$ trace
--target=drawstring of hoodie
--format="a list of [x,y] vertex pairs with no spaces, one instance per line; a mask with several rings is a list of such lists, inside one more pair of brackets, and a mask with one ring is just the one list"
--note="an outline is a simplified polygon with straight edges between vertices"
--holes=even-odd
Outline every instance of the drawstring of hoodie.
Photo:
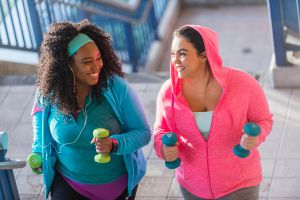
[[175,115],[174,100],[174,95],[172,92],[171,96],[172,95],[171,110],[172,110],[173,120],[172,119],[174,128],[176,134],[178,134],[178,131],[175,120]]

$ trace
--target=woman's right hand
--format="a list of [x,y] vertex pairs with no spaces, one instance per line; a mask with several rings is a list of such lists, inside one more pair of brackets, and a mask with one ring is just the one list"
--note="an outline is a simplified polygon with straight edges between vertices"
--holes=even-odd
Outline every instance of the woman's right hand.
[[28,165],[31,167],[32,171],[36,174],[41,174],[42,172],[42,157],[41,153],[35,152],[34,152],[30,154],[27,158]]
[[170,162],[176,160],[179,156],[179,151],[178,147],[179,143],[177,141],[176,144],[174,146],[170,146],[162,145],[162,155],[164,160],[168,162]]
[[37,174],[42,174],[42,168],[41,167],[39,168],[31,168],[34,173]]

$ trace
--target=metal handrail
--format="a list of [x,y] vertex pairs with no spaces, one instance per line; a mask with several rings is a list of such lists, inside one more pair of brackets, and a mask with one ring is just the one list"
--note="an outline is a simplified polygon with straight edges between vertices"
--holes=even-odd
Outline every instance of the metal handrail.
[[93,14],[102,16],[117,20],[133,24],[139,24],[145,22],[145,21],[149,14],[151,9],[151,7],[153,4],[153,0],[148,0],[141,17],[137,19],[133,17],[130,17],[117,14],[104,11],[104,10],[97,9],[93,7],[81,5],[80,3],[70,3],[66,2],[63,0],[52,0],[53,3],[59,3],[79,9],[86,11],[89,14]]
[[8,160],[10,161],[0,162],[0,170],[14,169],[21,168],[25,167],[26,166],[26,162],[21,160]]
[[136,9],[130,12],[123,8],[112,7],[110,3],[93,0],[15,0],[17,6],[8,5],[5,7],[11,7],[9,12],[5,15],[3,9],[3,1],[0,1],[0,48],[6,48],[38,52],[43,37],[43,33],[47,31],[50,25],[54,22],[66,20],[76,22],[84,19],[88,19],[111,34],[114,47],[119,57],[123,63],[129,63],[132,67],[132,71],[138,71],[138,67],[145,63],[150,46],[153,40],[159,39],[157,31],[159,22],[169,1],[170,0],[136,0],[139,4],[135,5]]
[[129,4],[118,0],[92,0],[99,3],[106,4],[109,6],[113,6],[123,10],[126,11],[130,12],[134,12],[137,8],[141,1],[142,0],[134,0],[134,2]]
[[6,158],[5,156],[7,152],[8,142],[8,134],[5,132],[0,131],[0,183],[0,199],[14,200],[18,200],[20,199],[15,179],[13,172],[13,169],[19,168],[23,168],[26,164],[26,162],[19,160],[11,160]]

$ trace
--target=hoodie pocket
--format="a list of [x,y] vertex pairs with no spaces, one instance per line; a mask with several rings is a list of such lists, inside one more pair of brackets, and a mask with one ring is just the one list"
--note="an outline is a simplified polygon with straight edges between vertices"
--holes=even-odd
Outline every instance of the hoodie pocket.
[[232,158],[234,159],[226,158],[228,159],[212,159],[209,163],[209,171],[211,182],[212,187],[214,191],[218,193],[227,191],[239,185],[243,180],[241,173],[239,164],[237,160],[237,159]]
[[201,191],[201,193],[205,193],[210,191],[209,188],[209,183],[207,166],[206,161],[205,159],[201,159],[196,161],[194,160],[190,162],[182,162],[181,166],[183,169],[183,180],[185,183],[185,185],[189,185],[190,188],[194,188],[194,190]]

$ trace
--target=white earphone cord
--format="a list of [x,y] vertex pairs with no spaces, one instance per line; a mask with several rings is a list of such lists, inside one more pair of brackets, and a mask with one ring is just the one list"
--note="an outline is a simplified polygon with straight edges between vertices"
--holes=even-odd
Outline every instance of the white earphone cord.
[[68,145],[76,143],[78,139],[79,139],[82,134],[82,133],[86,126],[87,122],[88,115],[86,110],[87,106],[91,103],[91,91],[90,89],[89,96],[89,101],[85,107],[84,105],[83,109],[81,106],[83,114],[85,118],[84,124],[83,127],[77,137],[74,141],[65,143],[61,145],[60,144],[59,151],[56,149],[55,145],[51,142],[45,146],[41,145],[37,139],[37,141],[40,147],[41,146],[43,149],[50,145],[52,145],[54,149],[57,153],[62,153],[61,148],[67,145]]

